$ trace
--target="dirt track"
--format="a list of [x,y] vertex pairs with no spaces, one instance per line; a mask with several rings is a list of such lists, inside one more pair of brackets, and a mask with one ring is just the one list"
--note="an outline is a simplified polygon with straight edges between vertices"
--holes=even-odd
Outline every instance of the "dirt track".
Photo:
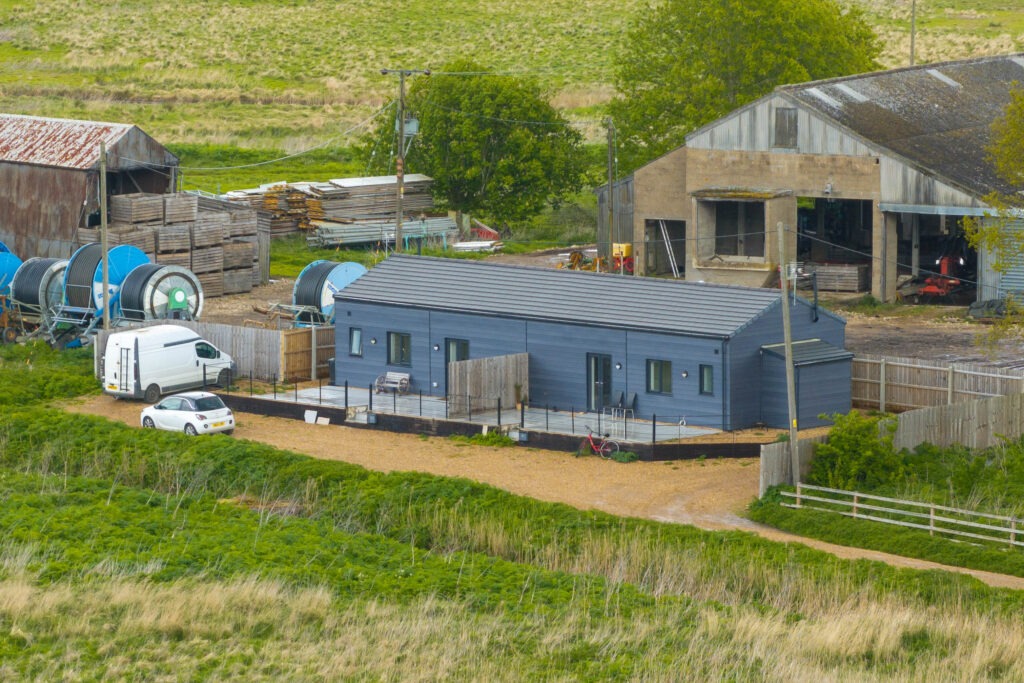
[[[494,448],[460,444],[446,439],[329,425],[312,425],[297,421],[239,413],[235,438],[250,439],[319,458],[341,460],[379,471],[416,471],[468,478],[536,499],[568,504],[581,509],[596,509],[615,514],[691,525],[710,530],[734,529],[754,532],[771,540],[802,543],[842,557],[880,560],[896,566],[924,569],[945,569],[973,575],[990,585],[1024,590],[1024,579],[985,572],[947,567],[937,564],[805,539],[752,523],[739,515],[758,494],[759,467],[756,459],[741,459],[622,464],[593,457],[578,458],[571,454],[528,448]],[[70,411],[99,415],[137,426],[142,403],[115,400],[105,395],[81,400],[67,406]]]

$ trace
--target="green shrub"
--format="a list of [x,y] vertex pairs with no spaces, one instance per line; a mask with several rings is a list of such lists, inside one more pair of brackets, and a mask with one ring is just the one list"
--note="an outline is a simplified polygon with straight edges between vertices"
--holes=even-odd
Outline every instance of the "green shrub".
[[834,426],[830,431],[828,441],[816,447],[811,465],[809,483],[834,488],[862,491],[870,491],[901,478],[905,471],[902,458],[893,445],[894,424],[882,417],[862,415],[855,410],[845,415],[832,415]]

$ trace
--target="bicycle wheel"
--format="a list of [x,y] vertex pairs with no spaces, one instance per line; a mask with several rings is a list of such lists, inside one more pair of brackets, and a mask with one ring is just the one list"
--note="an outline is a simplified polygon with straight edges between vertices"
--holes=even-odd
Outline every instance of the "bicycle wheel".
[[590,445],[587,439],[585,439],[580,442],[576,454],[577,456],[588,455],[591,451]]
[[605,458],[611,458],[614,454],[619,452],[620,448],[619,444],[615,441],[605,440],[600,447],[600,454]]

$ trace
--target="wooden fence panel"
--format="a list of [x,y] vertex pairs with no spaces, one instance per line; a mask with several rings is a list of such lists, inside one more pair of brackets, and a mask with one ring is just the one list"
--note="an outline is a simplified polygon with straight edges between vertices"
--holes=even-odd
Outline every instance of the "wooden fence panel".
[[[792,468],[790,448],[788,442],[778,442],[762,445],[760,451],[760,473],[759,496],[763,496],[767,489],[773,486],[784,484],[793,484],[792,477]],[[809,472],[815,446],[826,441],[827,435],[798,439],[798,455],[801,479],[805,478]]]
[[330,372],[329,361],[334,355],[334,326],[289,329],[281,331],[280,363],[281,373],[279,377],[286,380],[312,380],[328,377]]
[[942,447],[958,444],[971,448],[985,448],[999,444],[1006,438],[1016,439],[1024,433],[1024,394],[1012,394],[1007,396],[1002,396],[949,405],[910,411],[897,416],[897,428],[893,444],[898,448],[912,449],[926,442]]
[[448,396],[450,417],[464,417],[473,412],[496,410],[499,397],[503,408],[515,406],[518,397],[529,397],[529,356],[525,353],[452,362],[448,366]]
[[893,412],[943,405],[995,396],[1024,392],[1024,372],[1017,368],[1001,368],[969,363],[938,364],[917,359],[912,359],[866,356],[859,356],[853,359],[851,395],[853,404],[858,407]]

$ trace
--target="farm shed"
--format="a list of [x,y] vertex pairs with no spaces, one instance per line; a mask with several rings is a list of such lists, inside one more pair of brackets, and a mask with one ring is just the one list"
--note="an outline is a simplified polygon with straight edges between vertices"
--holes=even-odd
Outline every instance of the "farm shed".
[[[445,397],[449,362],[528,353],[529,404],[553,409],[599,412],[623,402],[640,419],[679,420],[733,431],[765,421],[762,392],[778,391],[776,376],[762,376],[761,347],[783,341],[781,291],[396,254],[379,264],[335,295],[336,343],[334,382],[367,387],[387,371],[410,374],[413,392]],[[797,297],[791,315],[795,340],[812,340],[842,350],[846,321]],[[849,360],[821,366],[817,379],[830,383],[850,405]],[[835,401],[819,406],[808,392],[805,407],[815,414],[833,409]]]
[[135,125],[0,114],[0,237],[20,258],[41,257],[66,258],[73,252],[78,228],[99,225],[99,191],[100,143],[105,143],[107,150],[107,184],[108,196],[143,192],[164,193],[174,188],[178,159]]
[[985,216],[987,194],[1017,191],[997,175],[986,153],[992,141],[991,124],[1003,115],[1015,84],[1024,83],[1024,52],[891,70],[782,87],[687,135],[685,145],[647,164],[616,184],[615,223],[609,231],[607,187],[599,192],[599,241],[605,249],[628,235],[632,239],[638,274],[669,273],[667,252],[672,249],[685,279],[756,286],[772,283],[779,263],[777,225],[784,224],[787,261],[811,264],[824,287],[857,291],[868,288],[879,299],[892,300],[903,281],[940,272],[959,282],[962,296],[969,297],[975,280],[980,301],[1024,289],[1024,256],[1005,274],[994,271],[990,254],[976,252],[965,243],[962,219]]

